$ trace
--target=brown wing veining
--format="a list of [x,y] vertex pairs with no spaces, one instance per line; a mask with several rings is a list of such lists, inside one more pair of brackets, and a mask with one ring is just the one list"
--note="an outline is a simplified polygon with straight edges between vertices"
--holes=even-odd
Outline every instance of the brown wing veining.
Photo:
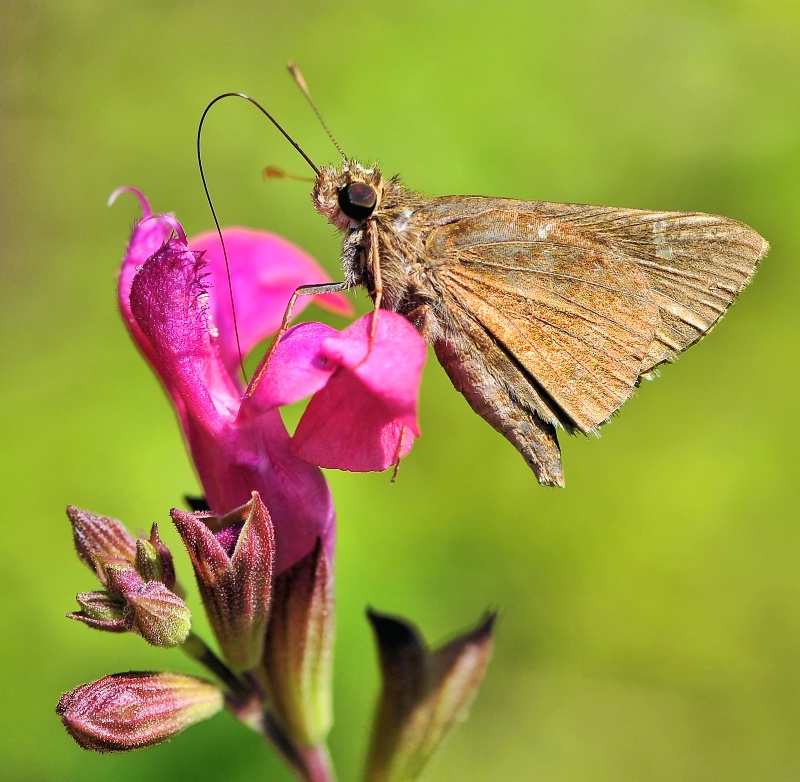
[[694,212],[657,212],[600,206],[473,197],[446,197],[432,200],[420,215],[431,227],[458,224],[466,218],[480,219],[494,211],[554,221],[566,230],[574,229],[585,237],[609,246],[638,266],[646,280],[652,296],[659,308],[660,324],[652,345],[642,365],[640,374],[646,374],[660,364],[671,360],[708,333],[752,278],[759,262],[768,253],[769,245],[756,231],[737,221],[720,216]]
[[498,362],[500,355],[509,356],[554,404],[558,411],[583,432],[591,431],[620,407],[633,391],[658,325],[658,309],[649,295],[647,283],[640,270],[624,256],[574,230],[536,215],[497,210],[470,217],[432,230],[426,246],[432,256],[443,259],[438,274],[448,310],[471,316],[491,337],[495,349],[486,357],[490,364]]
[[756,231],[737,221],[719,216],[700,213],[650,212],[639,210],[595,210],[568,216],[569,223],[609,243],[636,263],[646,277],[653,299],[659,305],[660,325],[641,370],[644,375],[660,364],[669,361],[708,333],[752,278],[759,262],[767,253],[769,245]]
[[515,445],[543,484],[564,485],[555,424],[588,432],[608,418],[629,397],[640,377],[679,354],[709,331],[745,287],[768,248],[767,242],[749,227],[727,218],[698,213],[653,212],[581,205],[448,196],[429,202],[416,213],[425,236],[425,265],[437,282],[447,337],[434,345],[440,362],[476,412]]

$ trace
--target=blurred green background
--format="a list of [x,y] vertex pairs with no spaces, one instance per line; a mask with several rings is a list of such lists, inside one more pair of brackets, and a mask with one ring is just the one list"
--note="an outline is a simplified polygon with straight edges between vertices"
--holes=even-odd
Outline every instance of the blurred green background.
[[[567,489],[542,490],[515,451],[467,408],[431,356],[420,401],[423,433],[393,486],[386,475],[329,474],[339,512],[335,756],[342,781],[358,778],[378,680],[365,606],[411,617],[436,644],[472,623],[489,607],[500,609],[495,658],[472,714],[426,770],[427,780],[800,780],[800,599],[796,348],[800,334],[800,5],[793,0],[641,2],[290,2],[48,2],[3,4],[0,84],[3,380],[2,395],[4,540],[0,767],[6,780],[291,779],[269,750],[224,714],[166,745],[128,756],[93,756],[76,748],[52,712],[60,692],[110,672],[132,669],[195,670],[178,652],[155,652],[136,637],[101,635],[62,618],[93,579],[74,556],[63,506],[69,502],[123,519],[134,529],[157,519],[174,549],[179,545],[166,512],[197,486],[169,406],[123,330],[115,309],[114,276],[137,207],[130,198],[107,210],[108,193],[123,183],[142,187],[157,210],[174,210],[190,233],[211,226],[194,159],[194,137],[201,110],[219,92],[242,89],[263,101],[318,163],[338,157],[283,67],[290,57],[300,64],[328,121],[347,153],[401,173],[410,185],[430,194],[467,193],[720,213],[748,222],[772,242],[772,253],[720,328],[639,392],[598,439],[563,439]],[[311,208],[305,184],[261,181],[260,169],[269,163],[305,175],[302,160],[252,107],[231,100],[212,113],[204,143],[209,178],[221,221],[274,229],[300,243],[337,276],[339,240]]]

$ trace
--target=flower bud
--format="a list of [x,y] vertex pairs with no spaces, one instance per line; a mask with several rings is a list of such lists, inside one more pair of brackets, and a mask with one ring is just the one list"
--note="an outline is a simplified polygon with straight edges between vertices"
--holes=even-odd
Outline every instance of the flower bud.
[[223,695],[217,687],[209,682],[189,676],[169,673],[130,672],[107,676],[95,682],[81,686],[61,697],[56,710],[70,735],[84,749],[99,752],[119,752],[139,749],[167,741],[188,727],[212,716],[223,707]]
[[167,547],[159,537],[157,524],[153,523],[149,539],[139,538],[136,542],[136,568],[145,581],[162,581],[166,587],[172,591],[177,592],[174,565],[171,553]]
[[132,564],[125,561],[115,560],[105,565],[105,573],[110,593],[124,602],[123,619],[126,629],[141,635],[151,646],[170,647],[178,646],[185,641],[191,628],[191,613],[183,601],[160,581],[144,581]]
[[96,629],[115,632],[133,631],[140,635],[152,645],[170,647],[183,644],[191,628],[191,613],[178,594],[172,591],[176,584],[171,553],[159,538],[157,525],[153,524],[149,539],[135,539],[119,521],[68,506],[67,513],[72,524],[76,550],[81,560],[91,567],[106,590],[78,594],[77,599],[82,611],[68,614],[69,618],[78,620]]
[[189,552],[206,612],[226,660],[232,668],[243,672],[257,666],[261,659],[271,599],[274,549],[274,536],[270,517],[257,492],[253,492],[251,501],[221,518],[203,513],[189,513],[175,508],[170,514]]
[[264,656],[265,683],[271,716],[294,746],[311,747],[323,743],[332,725],[331,690],[334,624],[333,576],[320,539],[307,556],[278,576],[274,584],[272,611],[267,633]]
[[81,608],[81,611],[67,614],[68,618],[80,621],[96,629],[114,632],[125,632],[129,629],[125,626],[124,617],[124,602],[105,591],[96,591],[92,592],[80,593],[75,597]]
[[369,611],[368,616],[376,636],[382,673],[383,689],[376,717],[368,761],[366,778],[368,782],[406,782],[417,778],[429,758],[456,724],[464,719],[483,678],[491,653],[492,643],[491,632],[496,616],[492,613],[475,628],[435,651],[429,651],[416,628],[403,620]]
[[179,646],[186,640],[191,628],[191,612],[181,599],[160,582],[146,582],[139,592],[129,598],[125,608],[125,622],[129,629],[143,637],[149,644],[161,647],[172,647]]
[[98,563],[107,558],[120,558],[133,561],[136,555],[136,540],[118,520],[94,514],[68,505],[67,514],[72,524],[75,547],[79,558],[91,569],[95,571],[104,585],[102,568]]

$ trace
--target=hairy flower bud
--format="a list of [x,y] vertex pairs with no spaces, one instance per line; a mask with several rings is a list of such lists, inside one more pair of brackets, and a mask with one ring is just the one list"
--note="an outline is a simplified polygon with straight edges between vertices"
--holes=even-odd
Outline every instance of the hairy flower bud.
[[105,591],[93,591],[95,592],[78,593],[76,599],[82,611],[67,614],[68,618],[80,621],[96,629],[112,632],[128,632],[124,619],[125,602]]
[[81,686],[61,697],[56,710],[70,735],[84,749],[99,752],[121,752],[143,748],[167,741],[188,727],[212,716],[223,707],[223,695],[214,684],[194,677],[170,673],[131,672],[107,676],[95,682]]
[[130,631],[139,634],[152,645],[170,647],[183,644],[191,628],[191,614],[179,595],[173,590],[177,588],[171,553],[159,537],[157,525],[153,524],[149,539],[135,539],[119,521],[87,512],[70,506],[66,510],[72,524],[76,550],[81,560],[91,567],[106,590],[78,594],[77,600],[82,610],[67,615],[96,629],[114,632]]
[[149,644],[162,647],[173,647],[182,644],[188,635],[191,628],[191,613],[181,598],[171,591],[161,581],[144,581],[134,566],[129,562],[122,560],[115,560],[106,564],[105,572],[110,594],[124,602],[123,618],[126,629],[142,636]]
[[138,593],[129,598],[125,608],[125,622],[129,629],[143,637],[149,644],[162,647],[172,647],[181,645],[186,639],[191,629],[191,612],[181,599],[159,582],[146,582]]
[[221,518],[204,513],[189,513],[175,508],[170,514],[188,550],[208,617],[227,662],[236,670],[251,670],[261,661],[272,590],[274,538],[270,517],[257,492],[253,492],[251,501]]
[[149,539],[139,538],[136,542],[136,568],[145,581],[159,581],[164,583],[167,588],[174,592],[178,592],[172,555],[168,548],[159,537],[157,524],[153,523]]
[[136,558],[136,540],[118,520],[91,513],[68,505],[67,514],[73,527],[73,534],[76,551],[80,559],[97,574],[104,586],[104,575],[100,561],[109,558],[120,558],[132,561]]

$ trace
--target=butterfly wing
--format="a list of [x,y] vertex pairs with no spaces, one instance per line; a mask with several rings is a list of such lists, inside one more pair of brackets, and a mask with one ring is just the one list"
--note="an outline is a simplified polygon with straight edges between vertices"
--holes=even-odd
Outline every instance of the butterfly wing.
[[757,232],[742,223],[723,217],[700,213],[658,212],[588,207],[563,218],[576,228],[604,241],[635,263],[647,280],[651,297],[658,304],[660,324],[641,371],[644,375],[662,363],[673,360],[677,355],[707,334],[753,277],[758,263],[768,253],[769,245]]
[[446,336],[436,345],[437,355],[453,381],[476,411],[517,446],[543,483],[563,484],[554,424],[589,432],[606,420],[628,399],[640,377],[700,339],[717,321],[752,276],[769,245],[753,230],[733,220],[699,213],[662,213],[580,205],[455,197],[433,201],[419,217],[428,226],[425,245],[426,264],[441,293]]
[[473,320],[491,336],[495,349],[509,356],[552,402],[551,413],[587,433],[607,419],[631,394],[658,326],[658,309],[650,296],[646,279],[638,267],[621,254],[577,230],[539,215],[500,209],[469,217],[435,229],[429,234],[426,248],[431,256],[445,260],[437,269],[448,310]]
[[491,334],[463,308],[452,308],[449,314],[451,332],[448,338],[435,340],[434,347],[438,359],[458,391],[462,393],[475,412],[511,442],[521,454],[542,485],[564,486],[564,479],[555,425],[558,420],[558,412],[535,382],[507,352],[498,348]]

